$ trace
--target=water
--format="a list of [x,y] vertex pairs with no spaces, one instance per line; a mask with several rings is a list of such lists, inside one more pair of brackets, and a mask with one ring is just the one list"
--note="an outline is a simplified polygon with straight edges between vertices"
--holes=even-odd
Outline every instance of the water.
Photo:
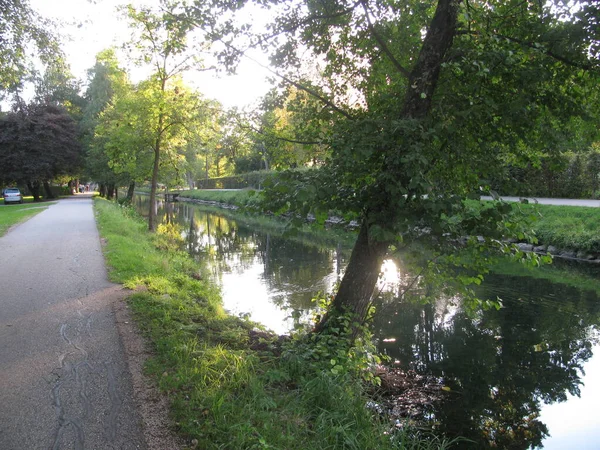
[[[444,402],[432,408],[431,415],[435,427],[450,436],[464,436],[475,442],[460,444],[464,448],[528,448],[540,444],[549,449],[600,449],[600,420],[595,410],[600,398],[600,348],[598,344],[600,317],[599,268],[564,268],[552,279],[565,279],[559,282],[518,275],[489,275],[477,292],[481,298],[502,299],[504,307],[499,310],[470,312],[455,298],[441,298],[435,304],[423,305],[386,299],[379,302],[374,324],[380,351],[389,355],[391,363],[439,378],[450,390]],[[247,224],[187,203],[168,204],[172,218],[183,226],[189,253],[197,257],[208,258],[215,280],[222,285],[224,307],[234,314],[244,314],[281,334],[294,326],[290,316],[292,309],[310,310],[315,293],[330,291],[341,277],[350,252],[348,245],[335,239],[296,239],[285,237],[274,228]],[[388,290],[410,275],[401,268],[401,263],[388,261],[384,269]],[[147,211],[147,198],[139,197],[136,201],[141,211]],[[580,280],[589,280],[586,288]]]

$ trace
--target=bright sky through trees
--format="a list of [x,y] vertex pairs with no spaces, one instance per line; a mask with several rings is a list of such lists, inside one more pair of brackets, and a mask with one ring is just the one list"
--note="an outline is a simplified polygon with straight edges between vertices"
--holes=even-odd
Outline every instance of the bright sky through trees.
[[[58,2],[47,0],[30,0],[31,6],[43,16],[59,21],[64,25],[60,32],[64,42],[62,46],[73,73],[76,77],[85,81],[86,71],[94,65],[96,53],[111,46],[119,47],[129,38],[130,34],[127,23],[117,9],[119,5],[130,3],[136,6],[158,4],[158,0],[143,1],[135,0],[62,0]],[[213,71],[190,74],[187,81],[207,97],[216,99],[226,107],[238,106],[242,107],[252,103],[267,92],[269,85],[266,80],[267,72],[251,61],[245,60],[240,66],[235,76],[229,76],[224,73],[218,74]],[[132,70],[133,77],[142,79],[147,74],[140,74]],[[124,65],[126,63],[125,58],[121,58]]]

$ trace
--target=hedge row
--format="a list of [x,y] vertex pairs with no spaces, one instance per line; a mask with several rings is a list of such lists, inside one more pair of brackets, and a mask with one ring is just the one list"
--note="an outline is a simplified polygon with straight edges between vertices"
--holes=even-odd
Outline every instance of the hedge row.
[[264,170],[262,171],[257,171],[231,176],[199,180],[197,183],[197,189],[243,189],[248,188],[257,189],[261,189],[264,180],[274,171],[268,171]]
[[584,153],[564,153],[560,155],[544,158],[538,166],[530,165],[526,167],[508,167],[505,173],[500,176],[496,180],[492,180],[492,186],[498,193],[505,195],[563,198],[600,198],[600,149]]

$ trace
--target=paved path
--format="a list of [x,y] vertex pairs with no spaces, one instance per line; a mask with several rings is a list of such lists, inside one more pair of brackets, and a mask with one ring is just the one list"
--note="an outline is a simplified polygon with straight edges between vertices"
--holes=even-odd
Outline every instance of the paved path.
[[[596,207],[600,207],[600,200],[580,199],[571,199],[549,198],[520,197],[503,196],[501,198],[505,201],[516,202],[520,201],[522,198],[526,198],[531,203],[535,203],[551,205],[576,206]],[[482,196],[481,199],[484,200],[492,200],[492,197],[488,196]]]
[[0,238],[0,450],[51,450],[73,449],[77,450],[144,449],[139,416],[133,404],[131,382],[107,292],[114,291],[114,286],[108,282],[90,198],[81,197],[62,200]]

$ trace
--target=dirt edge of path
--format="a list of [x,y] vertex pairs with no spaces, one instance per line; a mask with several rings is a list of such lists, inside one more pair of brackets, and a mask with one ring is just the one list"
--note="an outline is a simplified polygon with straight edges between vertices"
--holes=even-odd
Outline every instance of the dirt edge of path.
[[132,381],[135,402],[141,417],[144,436],[148,450],[173,450],[189,448],[182,438],[176,436],[172,429],[169,419],[169,401],[166,395],[160,392],[155,384],[143,371],[145,362],[152,354],[133,317],[125,299],[135,292],[119,286],[112,293],[111,301],[119,334],[125,351],[125,355]]

